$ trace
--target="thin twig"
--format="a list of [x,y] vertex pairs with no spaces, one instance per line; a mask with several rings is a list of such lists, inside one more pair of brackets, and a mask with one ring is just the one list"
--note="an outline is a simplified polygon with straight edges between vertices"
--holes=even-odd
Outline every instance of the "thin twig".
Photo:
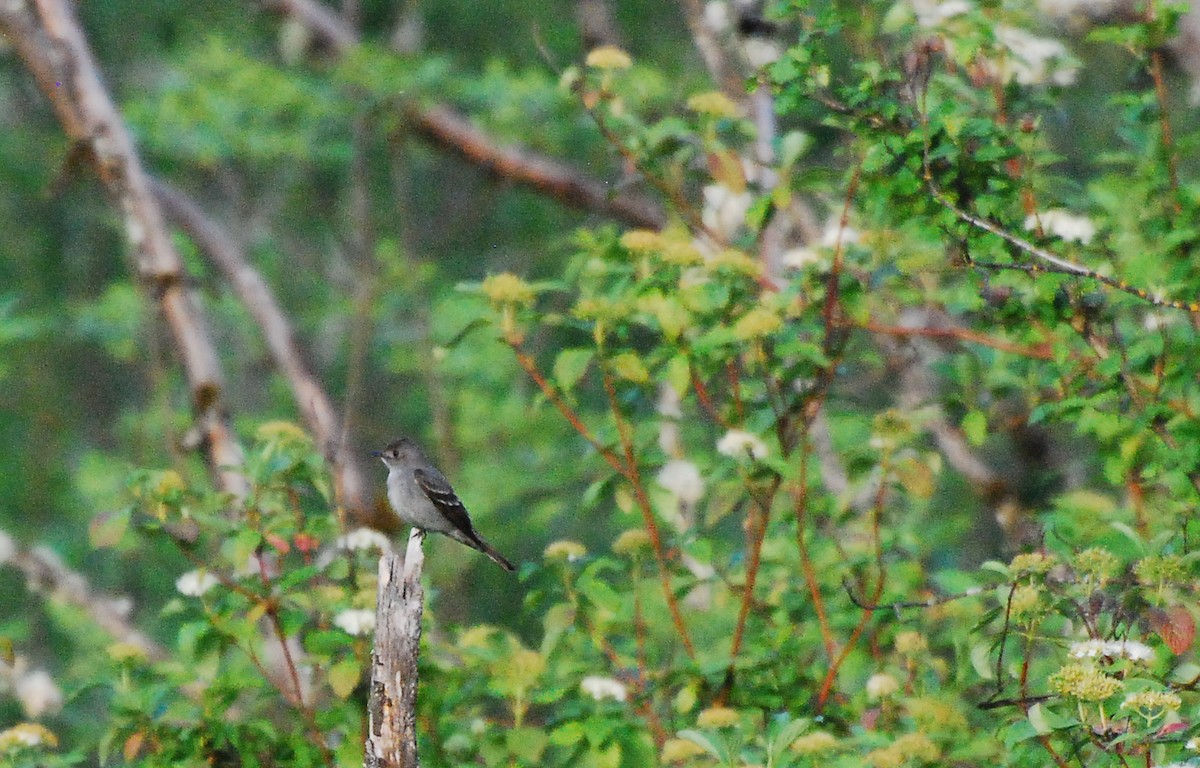
[[663,593],[674,623],[688,656],[695,659],[695,651],[689,633],[670,583],[670,574],[663,541],[649,498],[641,479],[629,426],[623,417],[613,381],[607,370],[601,365],[601,374],[624,454],[625,470],[622,474],[632,485],[635,498],[643,517],[643,521],[657,561]]

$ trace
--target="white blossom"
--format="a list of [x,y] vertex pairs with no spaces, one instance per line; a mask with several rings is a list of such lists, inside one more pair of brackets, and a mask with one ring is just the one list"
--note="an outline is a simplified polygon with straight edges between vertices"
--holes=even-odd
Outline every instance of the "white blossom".
[[197,569],[183,574],[176,580],[176,588],[182,595],[193,597],[201,596],[219,583],[219,579],[215,576],[202,569]]
[[681,459],[673,459],[665,464],[659,472],[656,479],[659,485],[669,491],[685,503],[694,504],[701,498],[704,492],[704,481],[697,466],[689,461]]
[[1008,53],[998,62],[988,61],[991,74],[1004,82],[1014,80],[1023,85],[1036,85],[1048,82],[1063,86],[1073,84],[1079,69],[1070,62],[1069,51],[1063,43],[1055,39],[1039,37],[1025,30],[999,24],[994,31],[997,41]]
[[606,699],[610,699],[620,702],[625,702],[628,694],[626,686],[613,678],[598,676],[587,676],[581,682],[580,687],[583,693],[589,695],[598,702]]
[[680,393],[670,383],[663,383],[659,389],[659,396],[656,409],[659,414],[665,417],[676,419],[680,419],[683,415],[681,405],[682,402]]
[[785,267],[800,270],[804,270],[810,267],[824,267],[828,262],[828,258],[815,249],[806,247],[797,247],[785,251],[781,257],[781,264]]
[[1146,331],[1159,331],[1174,324],[1177,316],[1167,315],[1161,312],[1148,312],[1143,319],[1143,326]]
[[936,27],[946,20],[954,16],[969,12],[973,6],[965,0],[910,0],[910,4],[917,18],[918,24],[923,27]]
[[1068,652],[1069,657],[1080,659],[1085,658],[1107,658],[1111,659],[1124,658],[1138,662],[1151,662],[1154,658],[1154,652],[1152,648],[1141,642],[1125,640],[1119,641],[1093,640],[1073,642]]
[[722,33],[729,29],[732,25],[729,3],[724,0],[711,0],[705,5],[704,12],[704,19],[705,23],[713,32]]
[[1030,215],[1026,217],[1024,224],[1026,230],[1036,230],[1040,224],[1043,231],[1067,241],[1072,241],[1087,245],[1092,240],[1096,232],[1096,228],[1093,222],[1086,217],[1078,215],[1062,209],[1053,209]]
[[1186,742],[1185,747],[1190,750],[1195,751],[1200,751],[1200,738],[1196,737],[1192,737]]
[[745,222],[746,215],[753,201],[752,195],[748,191],[736,192],[723,184],[710,184],[703,188],[704,205],[702,215],[703,224],[718,236],[728,241]]
[[768,452],[766,444],[758,437],[743,430],[734,429],[729,431],[717,442],[717,451],[724,455],[736,458],[743,458],[747,456],[753,459],[760,459],[766,456]]
[[897,679],[891,675],[884,673],[876,673],[869,678],[866,684],[866,690],[869,700],[876,701],[891,695],[899,690],[900,685]]
[[45,714],[52,714],[57,712],[62,708],[63,700],[63,694],[47,671],[38,669],[31,672],[17,679],[14,685],[15,696],[20,703],[26,716],[30,718],[37,718]]
[[0,531],[0,566],[6,563],[16,554],[16,546],[13,540],[7,533]]
[[347,609],[334,616],[333,623],[348,634],[355,636],[360,636],[368,634],[374,631],[376,623],[375,611],[363,609]]
[[346,550],[359,550],[368,551],[373,549],[385,553],[391,552],[391,543],[387,536],[380,532],[366,527],[360,527],[336,539],[336,548]]
[[743,55],[752,68],[760,69],[776,62],[782,56],[782,52],[778,44],[774,41],[755,36],[745,38],[742,45]]
[[826,222],[819,244],[827,248],[836,248],[839,244],[843,246],[858,243],[860,239],[860,232],[848,226],[843,226],[840,219],[831,219]]

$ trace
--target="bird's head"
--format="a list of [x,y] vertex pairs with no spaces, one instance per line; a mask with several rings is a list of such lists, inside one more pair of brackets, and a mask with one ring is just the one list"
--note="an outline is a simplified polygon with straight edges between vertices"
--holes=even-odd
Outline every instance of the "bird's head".
[[381,451],[374,451],[372,455],[381,459],[386,466],[390,468],[402,465],[414,459],[420,458],[421,452],[415,442],[408,438],[403,437],[394,441]]

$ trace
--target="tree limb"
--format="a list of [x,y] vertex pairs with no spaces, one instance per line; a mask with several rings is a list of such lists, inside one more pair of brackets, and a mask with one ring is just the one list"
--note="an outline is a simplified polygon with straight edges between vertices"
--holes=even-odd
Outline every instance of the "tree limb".
[[[449,108],[435,105],[431,107],[413,106],[406,112],[414,132],[436,146],[463,158],[491,174],[550,197],[572,207],[609,216],[633,226],[658,229],[665,225],[666,217],[659,205],[648,198],[614,190],[611,184],[585,174],[565,163],[522,147],[502,146]],[[308,28],[338,55],[343,55],[359,44],[358,34],[333,13],[314,0],[262,0],[265,7],[288,15]]]
[[186,194],[162,180],[152,179],[152,188],[166,215],[194,240],[201,251],[217,266],[260,328],[275,365],[288,381],[300,413],[331,467],[340,505],[365,516],[371,505],[362,466],[349,451],[343,439],[338,417],[328,396],[317,379],[312,376],[298,348],[289,322],[266,281],[249,263],[242,248],[229,232],[212,219]]
[[158,304],[188,379],[193,408],[209,465],[219,487],[239,500],[249,492],[248,483],[238,470],[244,460],[223,405],[223,376],[210,333],[195,299],[186,288],[184,264],[175,250],[129,134],[104,85],[77,21],[66,0],[38,0],[35,5],[25,2],[0,2],[0,25],[51,104],[67,136],[89,156],[103,186],[118,207],[135,254],[137,273]]
[[9,564],[21,571],[31,592],[47,596],[50,600],[62,602],[82,612],[103,631],[117,641],[130,644],[142,650],[150,660],[159,661],[166,659],[169,654],[159,645],[128,622],[125,600],[97,593],[92,588],[85,577],[67,567],[53,551],[43,545],[27,548],[18,547],[6,533],[0,530],[0,550],[6,549],[5,542],[13,548],[7,557],[0,556],[0,564]]

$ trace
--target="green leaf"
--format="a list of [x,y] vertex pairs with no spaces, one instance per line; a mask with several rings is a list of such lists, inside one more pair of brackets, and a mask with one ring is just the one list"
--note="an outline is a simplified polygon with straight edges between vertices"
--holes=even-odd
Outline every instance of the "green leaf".
[[645,384],[649,379],[649,372],[640,358],[634,352],[624,352],[617,355],[610,360],[611,369],[621,378],[637,384]]
[[1047,722],[1046,711],[1041,702],[1030,707],[1027,714],[1028,720],[1035,733],[1039,735],[1046,735],[1050,733],[1055,729]]
[[548,737],[541,729],[527,727],[509,729],[506,734],[506,744],[510,753],[520,759],[529,763],[540,763],[542,753],[547,745]]
[[790,721],[780,727],[775,735],[769,739],[770,751],[769,761],[773,766],[779,763],[780,759],[791,745],[811,724],[811,720],[807,718],[799,718]]
[[703,732],[689,729],[678,732],[679,737],[695,743],[715,758],[722,763],[729,763],[730,759],[728,750],[724,745],[713,739]]
[[113,512],[102,512],[93,517],[89,525],[89,541],[94,548],[100,549],[114,546],[119,543],[128,529],[131,517],[131,508],[127,508]]
[[992,680],[995,676],[995,671],[989,647],[986,645],[980,644],[972,647],[970,655],[971,662],[974,669],[981,679],[986,680]]
[[974,446],[979,446],[983,444],[987,436],[987,418],[985,414],[978,410],[971,410],[964,417],[961,424],[961,427],[969,443]]
[[327,677],[329,684],[335,695],[344,700],[349,697],[358,684],[362,676],[362,670],[357,658],[349,657],[334,664],[329,670]]
[[563,391],[570,391],[578,383],[585,373],[595,354],[594,349],[565,349],[558,354],[553,365],[553,371],[556,383]]

